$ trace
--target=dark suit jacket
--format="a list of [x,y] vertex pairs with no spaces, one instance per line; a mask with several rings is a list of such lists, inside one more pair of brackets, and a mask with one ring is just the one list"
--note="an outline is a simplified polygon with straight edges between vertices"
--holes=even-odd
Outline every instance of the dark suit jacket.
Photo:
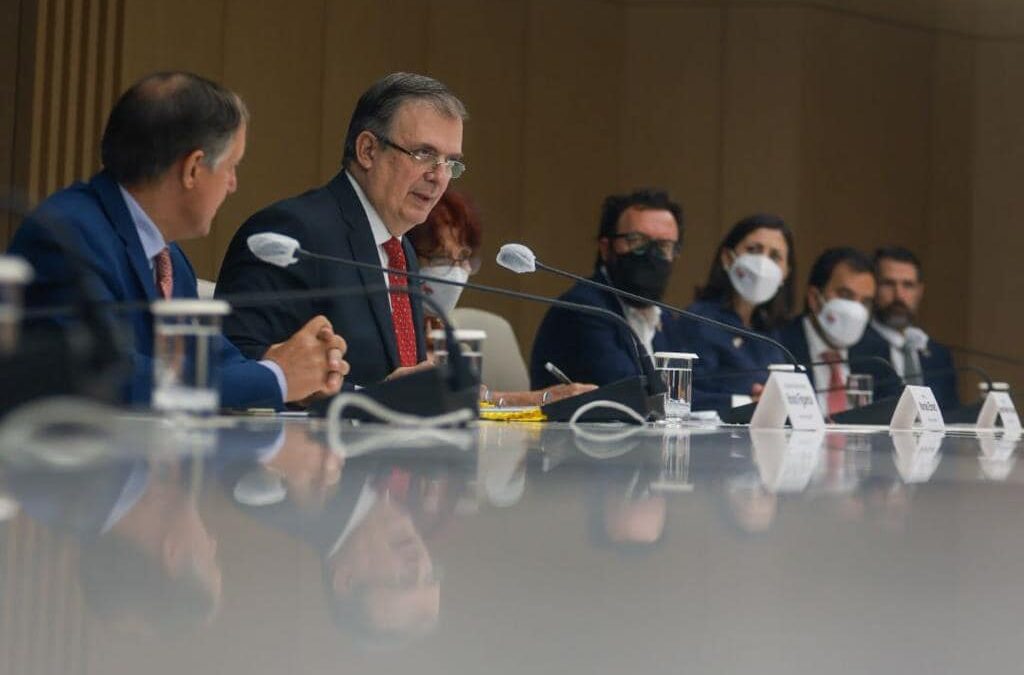
[[[279,268],[258,260],[247,248],[246,239],[257,232],[277,232],[297,239],[306,251],[378,265],[380,261],[367,217],[345,173],[341,172],[324,186],[276,203],[253,215],[238,231],[230,244],[221,268],[216,293],[229,299],[231,294],[338,288],[354,292],[321,299],[291,300],[237,308],[225,322],[225,334],[252,358],[260,357],[273,344],[285,340],[316,315],[323,314],[331,321],[335,332],[346,340],[348,347],[346,358],[352,369],[345,381],[364,386],[379,382],[400,365],[389,303],[385,291],[362,294],[359,289],[383,289],[384,272],[360,269],[333,262],[304,260],[287,268]],[[417,297],[410,297],[420,361],[426,356],[422,302]],[[418,271],[415,252],[407,237],[402,240],[410,272]]]
[[[100,172],[87,183],[77,183],[50,196],[20,226],[10,247],[11,253],[25,257],[33,265],[36,276],[26,295],[26,303],[33,307],[70,304],[75,291],[68,270],[68,262],[54,233],[53,226],[66,230],[66,243],[77,252],[86,269],[86,281],[94,297],[101,302],[150,301],[159,298],[153,274],[127,207],[115,181],[105,172]],[[219,352],[221,365],[221,404],[227,407],[281,407],[281,393],[275,376],[268,368],[246,358],[227,340],[221,339]],[[153,341],[152,317],[148,311],[134,311],[124,315],[134,338],[133,373],[123,392],[125,402],[147,404],[151,397]],[[170,247],[174,280],[173,297],[180,298],[197,298],[195,273],[180,248],[172,243]]]
[[[919,354],[925,385],[932,389],[938,403],[944,411],[956,409],[960,406],[957,384],[957,378],[952,357],[948,349],[930,339],[927,349]],[[891,361],[891,352],[890,343],[869,324],[861,341],[850,349],[851,358],[862,358],[866,356],[882,357],[887,361]],[[902,384],[895,380],[895,376],[891,374],[881,378],[875,377],[875,399],[898,395],[902,389]]]
[[[721,410],[730,408],[732,394],[749,396],[755,383],[763,384],[768,378],[768,366],[789,361],[778,348],[766,342],[738,337],[722,329],[684,318],[671,322],[668,334],[672,350],[697,353],[699,357],[694,366],[693,393],[693,406],[695,410]],[[691,312],[717,320],[739,328],[743,328],[741,319],[731,308],[716,300],[700,300],[686,308]],[[772,331],[767,335],[778,340],[777,331]]]
[[804,315],[800,315],[795,318],[785,323],[779,330],[779,340],[795,357],[799,363],[807,365],[812,362],[809,352],[809,348],[803,326]]
[[[531,355],[530,378],[532,390],[559,383],[543,366],[549,361],[559,368],[573,381],[603,385],[628,377],[640,375],[635,359],[632,338],[626,328],[607,319],[553,306],[545,316],[536,334]],[[559,299],[602,308],[624,317],[624,312],[617,298],[613,294],[578,282]],[[656,351],[670,349],[664,331],[657,331],[653,343]],[[596,273],[590,278],[601,283],[609,283],[603,275]],[[673,319],[662,313],[663,324]]]

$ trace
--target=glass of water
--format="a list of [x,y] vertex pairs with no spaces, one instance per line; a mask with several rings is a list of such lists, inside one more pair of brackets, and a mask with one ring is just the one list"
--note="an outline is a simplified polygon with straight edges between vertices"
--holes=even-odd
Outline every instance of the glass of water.
[[846,387],[849,409],[853,409],[869,405],[873,402],[873,376],[869,374],[855,373],[851,373],[847,379]]
[[227,302],[216,300],[171,299],[154,302],[151,306],[154,321],[153,386],[152,405],[156,410],[202,415],[215,414],[219,407],[220,366],[219,361],[222,318],[231,311]]
[[[471,371],[477,382],[481,382],[483,363],[483,344],[487,336],[485,331],[477,329],[454,329],[454,335],[459,344],[462,355],[468,362]],[[448,352],[445,331],[438,329],[430,332],[428,336],[432,342],[434,363],[440,366],[448,363]]]
[[23,295],[24,286],[32,279],[32,267],[21,257],[0,255],[0,354],[6,354],[13,353],[17,345],[22,317]]
[[670,425],[678,425],[690,414],[692,402],[692,394],[693,362],[698,358],[697,354],[676,352],[654,352],[655,367],[667,389],[665,396],[665,422]]

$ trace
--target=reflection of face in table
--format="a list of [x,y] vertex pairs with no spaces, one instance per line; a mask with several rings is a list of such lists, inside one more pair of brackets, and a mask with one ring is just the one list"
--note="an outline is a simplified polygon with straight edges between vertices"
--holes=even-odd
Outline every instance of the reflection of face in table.
[[152,635],[177,633],[210,623],[219,609],[222,595],[222,573],[217,551],[217,540],[210,533],[199,512],[192,484],[192,462],[184,460],[138,460],[68,473],[33,472],[11,476],[11,483],[21,500],[26,515],[58,531],[76,534],[80,543],[77,557],[81,594],[88,608],[108,625],[127,631]]

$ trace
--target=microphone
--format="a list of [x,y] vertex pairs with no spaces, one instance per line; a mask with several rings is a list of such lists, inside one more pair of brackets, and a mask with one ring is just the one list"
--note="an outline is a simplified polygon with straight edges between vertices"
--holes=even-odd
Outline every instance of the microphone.
[[[612,321],[625,329],[631,338],[635,360],[642,375],[637,378],[627,378],[589,392],[542,406],[548,418],[557,421],[567,420],[578,407],[595,400],[617,400],[645,417],[663,415],[663,402],[664,384],[656,372],[651,358],[642,358],[643,349],[641,340],[623,317],[606,309],[542,296],[469,282],[460,282],[343,258],[314,253],[303,249],[297,239],[273,232],[252,234],[246,241],[250,251],[261,260],[281,267],[297,263],[300,258],[319,260],[398,275],[418,281],[428,280],[432,283],[442,283],[487,293],[549,305],[596,316]],[[584,420],[605,420],[636,421],[613,411],[603,410],[585,414]]]
[[781,351],[793,366],[799,370],[801,366],[796,358],[781,342],[762,334],[734,326],[676,307],[631,293],[546,264],[538,260],[533,252],[526,245],[515,243],[502,245],[496,258],[498,265],[518,274],[531,273],[539,268],[549,272],[614,294],[640,303],[653,305],[671,313],[721,329],[733,334],[768,343]]
[[[386,293],[395,292],[418,298],[433,310],[441,321],[449,354],[450,376],[441,388],[436,386],[437,368],[381,382],[363,389],[361,393],[399,412],[427,417],[434,417],[469,406],[473,411],[474,417],[478,417],[478,380],[473,374],[457,340],[449,318],[436,301],[420,291],[406,286],[392,288],[383,286],[376,289],[353,289],[357,294]],[[297,253],[306,254],[294,238],[270,232],[251,235],[247,240],[248,249],[260,260],[282,268],[298,263]],[[352,261],[324,256],[320,258],[333,262],[347,263]],[[322,413],[328,408],[322,400],[314,405]],[[316,257],[313,253],[304,257]]]

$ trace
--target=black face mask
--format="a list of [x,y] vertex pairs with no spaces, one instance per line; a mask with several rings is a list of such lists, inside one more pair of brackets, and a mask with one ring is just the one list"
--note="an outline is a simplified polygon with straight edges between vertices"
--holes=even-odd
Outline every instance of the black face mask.
[[[654,246],[650,246],[644,254],[632,254],[616,255],[614,259],[606,264],[610,280],[616,288],[655,301],[660,301],[665,292],[672,269],[672,262],[661,257]],[[637,307],[650,306],[646,303],[640,303],[624,298],[624,302]]]

